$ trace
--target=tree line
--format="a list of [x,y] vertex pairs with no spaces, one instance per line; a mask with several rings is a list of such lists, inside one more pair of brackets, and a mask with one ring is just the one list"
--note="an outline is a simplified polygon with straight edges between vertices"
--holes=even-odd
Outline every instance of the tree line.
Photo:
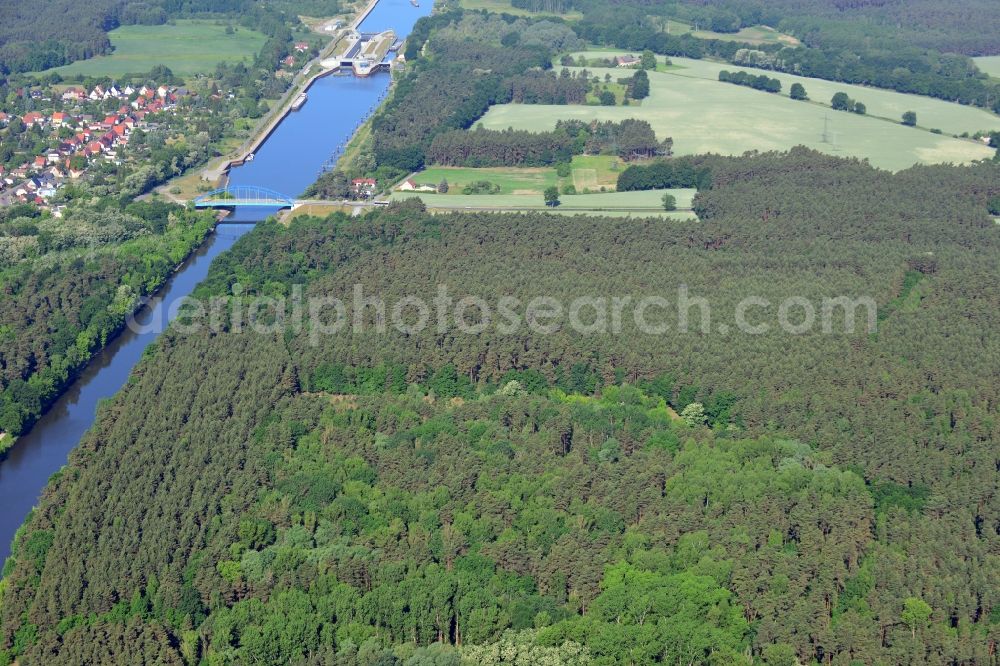
[[0,274],[4,298],[0,300],[0,431],[16,436],[26,431],[77,376],[94,353],[115,336],[143,298],[159,287],[177,265],[200,244],[215,222],[211,213],[189,213],[179,206],[158,202],[135,202],[121,210],[83,206],[71,207],[63,217],[39,216],[30,206],[7,209],[0,224],[0,245],[7,267]]
[[589,123],[578,121],[558,121],[554,130],[549,132],[516,131],[512,129],[497,131],[480,127],[472,131],[454,130],[436,136],[427,153],[428,162],[440,165],[474,167],[507,166],[549,166],[570,161],[573,155],[586,154],[614,154],[626,160],[671,154],[672,139],[659,141],[648,122],[634,119],[627,119],[619,122],[610,121]]
[[779,93],[782,87],[779,79],[770,77],[766,75],[755,75],[744,71],[730,72],[727,70],[721,70],[718,76],[718,81],[732,83],[771,93]]

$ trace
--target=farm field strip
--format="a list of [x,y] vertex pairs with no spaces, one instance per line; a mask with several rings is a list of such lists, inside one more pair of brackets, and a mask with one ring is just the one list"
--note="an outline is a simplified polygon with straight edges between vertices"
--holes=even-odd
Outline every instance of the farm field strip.
[[[696,190],[683,188],[665,190],[654,190],[634,192],[615,192],[573,195],[564,195],[560,197],[561,205],[555,210],[590,211],[599,211],[603,209],[617,209],[621,212],[634,211],[665,212],[662,208],[662,196],[669,192],[675,196],[678,208],[690,209]],[[527,195],[469,195],[431,194],[408,192],[394,192],[391,196],[391,200],[401,200],[414,197],[420,197],[428,207],[460,209],[467,208],[489,208],[493,209],[514,208],[529,208],[543,210],[547,209],[541,194]]]

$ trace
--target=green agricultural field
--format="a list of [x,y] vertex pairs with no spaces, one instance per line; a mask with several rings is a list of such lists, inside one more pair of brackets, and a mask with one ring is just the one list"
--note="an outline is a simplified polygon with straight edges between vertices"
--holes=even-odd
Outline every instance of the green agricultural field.
[[977,57],[973,59],[979,69],[992,77],[1000,79],[1000,55],[996,56],[991,56]]
[[[833,154],[865,158],[878,167],[899,171],[916,163],[966,162],[992,157],[994,151],[977,142],[929,132],[930,127],[952,134],[1000,128],[1000,118],[983,110],[919,96],[768,72],[782,80],[783,94],[776,95],[717,81],[720,69],[742,69],[724,64],[673,57],[674,71],[651,73],[651,95],[638,107],[608,107],[537,105],[500,105],[492,107],[481,121],[486,128],[501,130],[509,127],[539,132],[553,128],[558,119],[602,120],[646,119],[660,137],[673,136],[675,154],[721,153],[738,155],[748,150],[783,150],[800,144]],[[843,91],[868,106],[868,116],[834,111],[827,106],[834,92]],[[790,101],[786,92],[795,81],[802,82],[813,102]],[[919,128],[902,127],[898,120],[907,109],[917,112]],[[588,52],[585,57],[596,57],[604,53]],[[822,141],[826,123],[828,142]],[[598,76],[609,70],[594,70]]]
[[172,25],[131,25],[118,28],[108,33],[115,50],[112,54],[79,61],[54,69],[64,77],[80,74],[86,76],[121,76],[127,73],[149,71],[155,64],[167,65],[176,75],[183,76],[212,72],[220,61],[232,62],[254,57],[266,42],[266,35],[238,26],[234,34],[226,35],[226,26],[207,21],[185,20]]
[[548,168],[477,168],[431,167],[416,174],[411,178],[417,183],[436,185],[446,179],[449,185],[448,197],[456,196],[467,197],[461,193],[464,186],[477,181],[489,181],[502,187],[500,195],[540,195],[548,187],[558,184],[558,178],[554,169]]
[[[664,193],[669,192],[675,196],[678,208],[690,208],[696,191],[692,189],[672,189],[635,192],[619,192],[573,195],[561,195],[559,210],[570,212],[592,211],[596,213],[606,210],[622,213],[662,213],[662,198]],[[459,195],[459,196],[402,192],[393,192],[391,199],[398,200],[414,197],[420,197],[429,208],[461,209],[465,208],[498,210],[509,209],[547,209],[541,194]],[[691,211],[676,211],[677,217],[692,217]]]

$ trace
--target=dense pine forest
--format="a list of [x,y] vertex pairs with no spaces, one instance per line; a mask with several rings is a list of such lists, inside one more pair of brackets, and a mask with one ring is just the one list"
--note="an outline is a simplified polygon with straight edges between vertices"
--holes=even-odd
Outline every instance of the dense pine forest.
[[[696,165],[711,172],[694,202],[703,223],[679,227],[659,220],[492,214],[428,215],[416,201],[360,217],[298,218],[290,226],[263,223],[216,262],[199,296],[283,295],[302,283],[307,296],[349,297],[355,284],[390,301],[409,294],[431,298],[444,283],[456,298],[660,294],[673,298],[679,283],[711,304],[712,325],[652,335],[625,322],[620,333],[536,332],[405,332],[368,325],[325,336],[289,324],[264,334],[230,328],[165,333],[50,487],[18,537],[2,583],[1,660],[29,664],[296,664],[993,663],[1000,631],[1000,504],[997,492],[998,237],[986,203],[1000,192],[1000,166],[918,167],[895,174],[801,149],[789,153],[706,159]],[[878,303],[878,331],[719,333],[715,324],[751,294],[769,300],[869,295]]]
[[[772,70],[916,93],[1000,112],[1000,84],[977,69],[970,56],[1000,53],[997,2],[802,0],[512,0],[518,16],[464,8],[443,0],[410,34],[391,91],[342,169],[322,175],[306,194],[340,199],[362,174],[390,184],[423,167],[553,167],[557,173],[584,153],[622,160],[618,192],[693,187],[695,221],[533,213],[432,212],[418,198],[348,214],[266,220],[218,257],[194,297],[225,315],[209,321],[184,313],[146,352],[120,394],[100,404],[95,425],[54,476],[17,535],[0,577],[0,666],[169,665],[423,666],[704,664],[718,666],[998,665],[1000,656],[1000,161],[915,167],[895,173],[799,147],[788,152],[672,157],[673,141],[644,121],[560,121],[548,132],[486,130],[476,124],[492,104],[587,104],[601,81],[552,67],[571,53],[601,47],[759,67],[758,75],[721,73],[720,80],[779,93]],[[146,176],[63,189],[59,217],[19,204],[0,210],[0,434],[23,434],[134,310],[212,230],[213,214],[136,196],[208,156],[184,151],[184,141],[150,151]],[[339,0],[90,0],[80,7],[58,0],[39,6],[15,1],[0,17],[0,91],[15,92],[29,73],[109,50],[108,32],[119,25],[224,16],[269,36],[256,60],[219,66],[215,75],[242,109],[211,102],[197,130],[217,142],[235,117],[257,117],[285,88],[273,72],[302,16],[332,16],[347,7]],[[753,45],[667,30],[676,21],[724,35],[767,24],[802,41]],[[642,68],[616,83],[605,104],[644,102],[650,79]],[[457,321],[410,327],[422,304],[443,303]],[[540,299],[571,313],[538,325],[530,305]],[[34,133],[7,130],[9,155],[29,150]],[[362,293],[369,300],[333,328],[334,302],[356,305]],[[656,329],[631,306],[654,297]],[[571,304],[583,300],[591,327],[574,323]]]

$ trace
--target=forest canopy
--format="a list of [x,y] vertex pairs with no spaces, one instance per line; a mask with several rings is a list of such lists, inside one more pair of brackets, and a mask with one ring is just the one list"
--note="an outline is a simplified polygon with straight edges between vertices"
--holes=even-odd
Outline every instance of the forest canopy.
[[879,303],[878,330],[717,335],[714,328],[652,336],[626,325],[620,334],[584,335],[570,330],[456,335],[365,327],[317,340],[292,326],[262,336],[229,329],[167,332],[52,484],[18,538],[3,582],[0,655],[24,665],[78,663],[100,646],[108,663],[139,658],[175,663],[241,664],[261,655],[275,663],[499,663],[504,650],[565,663],[711,663],[716,655],[737,663],[849,662],[918,663],[958,654],[962,664],[987,664],[997,636],[999,505],[995,488],[997,385],[998,241],[987,203],[1000,193],[997,165],[919,167],[895,174],[799,148],[789,153],[703,159],[712,179],[694,199],[702,223],[679,232],[662,221],[546,215],[428,214],[418,202],[398,203],[363,217],[297,218],[290,226],[263,222],[216,262],[198,296],[281,295],[301,283],[306,295],[347,295],[356,283],[391,300],[408,294],[433,299],[444,275],[458,294],[572,297],[596,293],[639,295],[684,284],[722,314],[750,295],[768,299],[869,294]]

